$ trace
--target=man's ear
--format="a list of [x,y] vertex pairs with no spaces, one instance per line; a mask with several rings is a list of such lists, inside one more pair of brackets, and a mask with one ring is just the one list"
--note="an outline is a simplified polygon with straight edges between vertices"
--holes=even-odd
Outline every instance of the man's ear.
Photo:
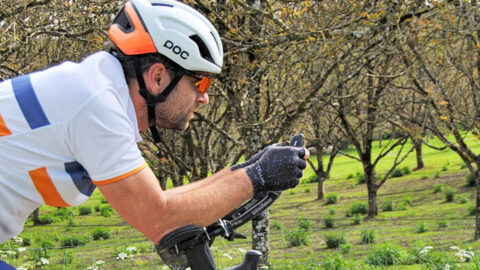
[[153,92],[152,94],[156,95],[160,93],[165,89],[168,82],[169,75],[167,70],[164,64],[160,63],[155,63],[150,66],[145,75],[145,82],[148,89]]

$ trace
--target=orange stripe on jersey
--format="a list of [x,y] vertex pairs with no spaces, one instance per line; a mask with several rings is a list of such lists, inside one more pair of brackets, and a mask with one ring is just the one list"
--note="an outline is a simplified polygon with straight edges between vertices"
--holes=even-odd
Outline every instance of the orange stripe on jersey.
[[51,179],[45,167],[41,167],[43,168],[36,169],[28,172],[37,190],[40,194],[47,205],[59,207],[64,207],[69,206],[62,198],[58,192]]
[[121,175],[107,180],[99,181],[92,181],[92,183],[98,186],[101,185],[109,184],[110,183],[121,180],[138,172],[147,167],[147,164],[145,163],[143,164],[137,168],[131,171]]
[[0,137],[2,136],[6,136],[11,135],[11,132],[6,125],[1,115],[0,116]]

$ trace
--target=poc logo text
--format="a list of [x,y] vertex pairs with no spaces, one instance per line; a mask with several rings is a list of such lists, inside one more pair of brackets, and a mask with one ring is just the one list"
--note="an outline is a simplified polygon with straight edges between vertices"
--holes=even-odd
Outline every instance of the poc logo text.
[[187,59],[189,57],[189,53],[186,51],[182,50],[182,48],[174,44],[172,41],[168,40],[164,43],[163,47],[164,47],[170,50],[174,53],[178,55],[183,59]]

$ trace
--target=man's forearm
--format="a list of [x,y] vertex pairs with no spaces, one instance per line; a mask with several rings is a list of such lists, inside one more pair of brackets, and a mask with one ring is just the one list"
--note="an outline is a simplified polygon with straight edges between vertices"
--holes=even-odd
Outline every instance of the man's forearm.
[[228,169],[223,170],[204,183],[185,187],[173,192],[163,192],[160,187],[156,178],[152,171],[148,167],[138,173],[116,182],[99,187],[104,196],[121,216],[153,242],[157,243],[167,233],[183,226],[190,225],[207,226],[228,213],[253,195],[253,187],[247,175],[243,169],[232,172]]
[[225,176],[230,173],[231,173],[231,171],[229,167],[227,167],[208,177],[194,182],[189,184],[176,187],[175,188],[166,190],[165,193],[169,195],[167,196],[172,196],[177,195],[181,193],[188,192],[195,189],[198,189],[211,184]]

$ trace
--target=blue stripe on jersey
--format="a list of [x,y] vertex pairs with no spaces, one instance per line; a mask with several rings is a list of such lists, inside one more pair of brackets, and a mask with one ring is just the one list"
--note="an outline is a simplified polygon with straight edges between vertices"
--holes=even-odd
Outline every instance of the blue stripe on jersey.
[[18,104],[20,108],[30,127],[30,128],[34,129],[42,127],[50,124],[38,100],[31,83],[29,74],[24,76],[16,77],[11,80],[14,93]]
[[96,187],[92,182],[87,172],[83,167],[81,164],[76,161],[72,161],[74,162],[69,162],[65,163],[65,168],[66,172],[70,175],[75,185],[80,192],[85,195],[89,197],[92,194]]

